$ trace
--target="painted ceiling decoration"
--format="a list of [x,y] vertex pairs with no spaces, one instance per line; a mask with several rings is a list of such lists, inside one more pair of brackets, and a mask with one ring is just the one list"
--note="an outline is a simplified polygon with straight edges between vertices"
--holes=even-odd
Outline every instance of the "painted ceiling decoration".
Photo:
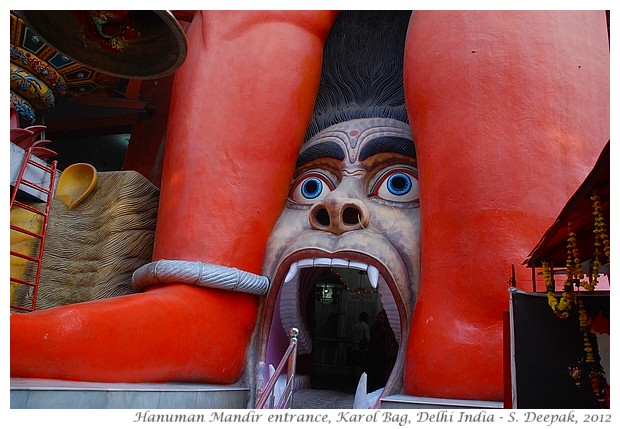
[[89,68],[109,75],[127,79],[153,79],[170,75],[184,62],[187,52],[187,44],[184,31],[181,25],[170,11],[162,10],[155,11],[143,10],[50,10],[42,11],[24,10],[18,12],[22,20],[41,38],[63,54],[80,62]]
[[124,83],[124,79],[97,71],[78,62],[58,51],[39,37],[16,13],[12,10],[10,27],[11,95],[11,106],[15,108],[19,116],[20,126],[24,127],[34,125],[37,115],[42,115],[54,107],[56,100],[60,97],[72,97],[100,91],[118,86]]

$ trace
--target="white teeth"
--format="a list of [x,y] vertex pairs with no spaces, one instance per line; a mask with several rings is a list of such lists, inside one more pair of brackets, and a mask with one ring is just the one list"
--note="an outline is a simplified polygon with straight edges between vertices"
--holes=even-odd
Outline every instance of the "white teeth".
[[350,261],[349,266],[349,268],[354,269],[365,271],[368,269],[368,264],[360,262],[354,261]]
[[293,262],[289,268],[289,270],[285,278],[285,283],[287,283],[291,281],[296,275],[298,271],[298,262]]
[[377,286],[379,276],[379,272],[377,268],[371,265],[369,265],[367,271],[369,281],[372,287],[376,290]]
[[377,282],[379,275],[378,269],[375,267],[359,261],[351,261],[339,258],[323,258],[309,258],[301,259],[292,263],[285,278],[286,283],[290,282],[297,274],[300,268],[323,267],[347,268],[365,271],[367,271],[373,288],[377,288]]
[[298,268],[306,268],[313,267],[314,265],[314,259],[304,259],[297,261]]
[[331,265],[332,267],[341,268],[348,268],[349,264],[349,261],[344,259],[335,258],[331,260]]
[[313,265],[319,267],[327,267],[331,266],[331,258],[315,258],[314,261]]

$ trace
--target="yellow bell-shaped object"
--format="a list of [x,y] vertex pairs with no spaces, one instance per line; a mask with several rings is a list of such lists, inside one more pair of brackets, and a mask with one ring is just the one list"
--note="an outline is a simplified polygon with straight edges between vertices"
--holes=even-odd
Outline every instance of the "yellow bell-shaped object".
[[85,163],[77,163],[71,165],[64,170],[59,178],[56,190],[56,198],[64,204],[68,210],[72,210],[76,206],[85,199],[94,188],[97,178],[97,170],[91,164]]

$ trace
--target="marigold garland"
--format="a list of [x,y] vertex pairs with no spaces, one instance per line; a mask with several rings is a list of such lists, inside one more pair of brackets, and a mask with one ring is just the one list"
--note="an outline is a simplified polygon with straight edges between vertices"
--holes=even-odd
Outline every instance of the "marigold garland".
[[548,301],[550,307],[558,318],[568,318],[574,299],[572,287],[572,282],[568,288],[565,282],[565,288],[560,300],[555,297],[555,290],[549,265],[547,262],[543,262],[542,267],[542,271],[545,282]]
[[578,250],[576,233],[572,229],[573,224],[569,221],[568,226],[569,235],[567,241],[567,263],[566,261],[567,278],[565,281],[565,286],[569,287],[568,283],[570,283],[571,290],[574,284],[578,287],[582,285],[584,276]]
[[543,275],[545,279],[549,304],[558,317],[567,317],[564,313],[566,309],[570,310],[570,305],[568,301],[571,297],[574,290],[574,286],[580,287],[587,291],[593,291],[598,284],[599,274],[601,266],[601,258],[604,254],[609,260],[610,248],[610,242],[607,234],[599,196],[594,191],[590,198],[593,202],[593,213],[595,222],[594,229],[594,255],[591,266],[591,273],[589,276],[589,281],[585,279],[579,253],[576,234],[572,229],[573,224],[569,221],[568,226],[566,273],[566,278],[564,284],[564,292],[562,298],[566,300],[563,305],[561,299],[559,303],[553,294],[554,289],[552,280],[549,273],[549,266],[543,261]]
[[566,278],[564,282],[564,290],[559,301],[555,296],[555,287],[551,270],[548,262],[542,261],[542,272],[546,288],[549,305],[557,317],[563,319],[568,318],[573,304],[577,304],[578,310],[579,328],[582,334],[583,350],[585,354],[585,363],[588,367],[588,375],[593,392],[599,401],[604,401],[604,392],[606,388],[606,383],[603,372],[596,367],[600,365],[595,354],[596,348],[593,342],[591,328],[591,319],[581,298],[574,295],[574,286],[582,287],[587,291],[593,291],[598,284],[599,274],[601,266],[601,259],[604,254],[609,261],[610,249],[610,242],[607,234],[599,196],[594,191],[592,197],[595,223],[594,230],[594,253],[589,281],[585,280],[578,249],[576,233],[572,229],[572,222],[568,223],[567,253],[566,268]]
[[604,391],[607,387],[607,383],[604,376],[604,372],[602,369],[595,354],[595,347],[593,343],[591,328],[591,318],[587,313],[583,302],[581,298],[577,298],[577,303],[579,310],[579,322],[580,330],[583,335],[582,339],[583,343],[583,349],[585,353],[585,362],[588,366],[588,374],[593,392],[598,401],[604,402]]
[[[594,256],[592,266],[592,272],[591,289],[586,290],[593,290],[598,283],[599,272],[601,265],[601,258],[604,254],[609,261],[610,249],[610,243],[609,238],[606,232],[604,219],[600,202],[600,198],[594,191],[591,199],[593,202],[593,207],[594,211],[593,213],[595,221],[594,232],[595,245],[594,252]],[[604,250],[600,250],[602,246]]]

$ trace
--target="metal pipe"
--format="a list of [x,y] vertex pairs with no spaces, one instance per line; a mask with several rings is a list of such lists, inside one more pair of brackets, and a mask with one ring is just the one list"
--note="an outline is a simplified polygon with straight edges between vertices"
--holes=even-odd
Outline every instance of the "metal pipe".
[[[273,407],[273,403],[275,398],[273,391],[278,378],[282,373],[286,362],[287,366],[287,385],[282,398],[287,398],[287,392],[290,386],[291,394],[290,393],[291,401],[286,400],[283,405],[288,405],[288,409],[292,404],[292,381],[295,375],[296,367],[297,337],[299,330],[294,327],[290,329],[289,334],[290,340],[289,345],[276,369],[274,373],[270,378],[267,384],[260,394],[255,406],[256,410],[263,408],[268,398],[271,398],[270,403],[270,407]],[[278,408],[282,408],[283,402],[282,399],[278,404]]]
[[293,397],[294,383],[294,379],[296,371],[296,355],[299,330],[296,328],[290,328],[292,329],[289,331],[290,345],[294,348],[288,358],[287,378],[287,382],[283,398],[286,398],[283,408],[291,408],[292,404]]

